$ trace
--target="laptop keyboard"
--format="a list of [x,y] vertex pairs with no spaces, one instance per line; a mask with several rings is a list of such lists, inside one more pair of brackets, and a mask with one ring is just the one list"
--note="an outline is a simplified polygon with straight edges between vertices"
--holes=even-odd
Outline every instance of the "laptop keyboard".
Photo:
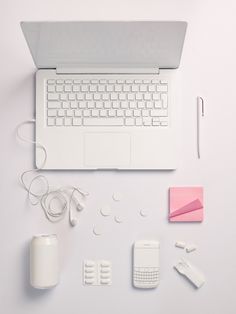
[[46,83],[47,121],[47,126],[51,127],[55,126],[59,127],[84,126],[128,126],[139,127],[143,126],[152,127],[168,127],[168,84],[166,80],[130,79],[93,79],[89,80],[85,79],[48,79]]

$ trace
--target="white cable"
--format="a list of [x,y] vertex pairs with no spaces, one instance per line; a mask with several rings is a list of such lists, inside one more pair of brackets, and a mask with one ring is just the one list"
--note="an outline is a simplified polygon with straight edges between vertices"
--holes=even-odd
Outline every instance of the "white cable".
[[[63,187],[56,189],[50,189],[49,183],[45,175],[36,173],[44,168],[47,160],[47,152],[45,147],[39,143],[33,140],[27,138],[23,136],[20,132],[21,128],[25,125],[30,124],[35,124],[35,120],[33,119],[20,123],[16,130],[16,134],[18,139],[24,142],[35,145],[36,148],[40,148],[44,153],[44,157],[40,167],[24,171],[20,176],[20,181],[22,185],[27,192],[29,202],[34,206],[40,204],[44,212],[47,219],[51,222],[56,222],[61,221],[65,216],[68,209],[69,211],[69,220],[72,226],[75,226],[77,223],[77,219],[73,218],[72,211],[72,204],[74,203],[75,208],[80,211],[84,208],[84,204],[81,202],[80,197],[84,198],[88,193],[83,191],[77,187],[71,185]],[[44,187],[41,193],[37,193],[32,190],[34,184],[40,181],[42,182]],[[31,177],[27,185],[27,177]],[[53,205],[56,200],[57,206]]]

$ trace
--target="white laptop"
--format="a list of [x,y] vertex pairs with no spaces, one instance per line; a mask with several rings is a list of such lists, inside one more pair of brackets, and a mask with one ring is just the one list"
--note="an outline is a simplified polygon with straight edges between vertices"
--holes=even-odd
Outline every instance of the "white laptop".
[[[177,145],[178,129],[179,125],[177,110],[179,106],[178,95],[180,85],[177,76],[186,30],[187,23],[180,21],[159,21],[103,22],[87,21],[85,22],[22,22],[21,26],[35,64],[37,68],[36,79],[36,141],[44,147],[47,153],[45,169],[176,169],[178,160]],[[36,148],[36,167],[42,163],[42,152]]]

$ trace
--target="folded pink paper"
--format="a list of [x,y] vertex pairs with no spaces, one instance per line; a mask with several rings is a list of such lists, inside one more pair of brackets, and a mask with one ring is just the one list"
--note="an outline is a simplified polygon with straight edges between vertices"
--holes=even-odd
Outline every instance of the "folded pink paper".
[[171,187],[169,190],[169,221],[174,222],[199,222],[203,221],[203,187]]

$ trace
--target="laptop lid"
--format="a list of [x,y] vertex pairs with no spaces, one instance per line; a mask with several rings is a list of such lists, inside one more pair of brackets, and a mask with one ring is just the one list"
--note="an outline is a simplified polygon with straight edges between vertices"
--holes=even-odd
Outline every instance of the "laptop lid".
[[56,68],[62,65],[76,65],[83,64],[96,65],[103,64],[108,66],[125,64],[130,66],[141,65],[153,66],[161,68],[177,68],[180,62],[185,35],[187,26],[187,22],[177,21],[137,21],[125,22],[85,21],[83,22],[22,22],[21,26],[35,64],[37,68],[41,69],[46,68]]

